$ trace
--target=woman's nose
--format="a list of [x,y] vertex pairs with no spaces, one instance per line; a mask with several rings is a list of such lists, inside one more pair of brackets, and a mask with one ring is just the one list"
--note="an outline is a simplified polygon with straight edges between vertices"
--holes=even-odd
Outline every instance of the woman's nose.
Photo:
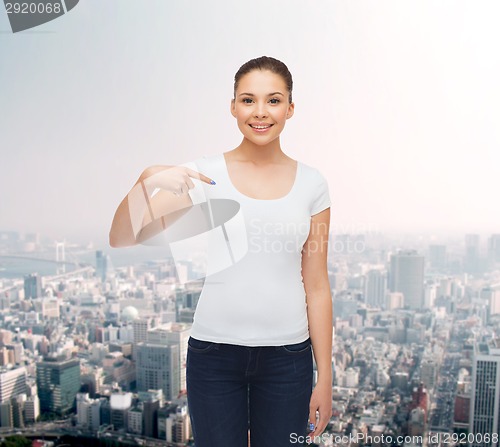
[[257,102],[256,104],[255,111],[255,117],[263,117],[267,116],[266,104],[264,103]]

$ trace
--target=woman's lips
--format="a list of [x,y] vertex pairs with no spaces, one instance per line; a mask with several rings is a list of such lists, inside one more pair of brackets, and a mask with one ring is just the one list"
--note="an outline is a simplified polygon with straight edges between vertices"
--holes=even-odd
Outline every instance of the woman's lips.
[[261,133],[265,132],[271,128],[273,124],[250,124],[249,126],[256,132]]

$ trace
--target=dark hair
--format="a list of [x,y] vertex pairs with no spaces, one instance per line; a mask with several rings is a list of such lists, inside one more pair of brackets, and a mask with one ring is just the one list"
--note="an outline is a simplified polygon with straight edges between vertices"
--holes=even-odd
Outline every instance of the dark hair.
[[234,95],[236,95],[236,91],[241,78],[248,73],[254,70],[268,70],[282,77],[287,87],[289,94],[289,102],[292,103],[292,93],[293,83],[292,76],[286,65],[282,62],[274,58],[266,56],[263,56],[258,58],[252,59],[241,66],[235,75],[234,80]]

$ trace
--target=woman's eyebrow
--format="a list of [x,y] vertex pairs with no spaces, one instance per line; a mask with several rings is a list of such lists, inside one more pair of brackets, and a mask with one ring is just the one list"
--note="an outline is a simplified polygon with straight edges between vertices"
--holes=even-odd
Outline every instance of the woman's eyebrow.
[[[279,95],[284,96],[284,94],[280,92],[272,92],[274,93],[270,93],[266,96],[270,96]],[[252,93],[242,93],[237,96],[256,96]]]

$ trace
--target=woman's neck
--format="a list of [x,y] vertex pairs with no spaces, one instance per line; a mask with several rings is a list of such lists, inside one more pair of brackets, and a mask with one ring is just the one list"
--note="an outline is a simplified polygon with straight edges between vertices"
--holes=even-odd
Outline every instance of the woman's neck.
[[235,160],[242,161],[251,161],[256,164],[265,164],[279,162],[289,158],[285,155],[280,146],[280,142],[278,138],[269,144],[263,146],[255,144],[243,137],[243,140],[238,147],[231,151]]

